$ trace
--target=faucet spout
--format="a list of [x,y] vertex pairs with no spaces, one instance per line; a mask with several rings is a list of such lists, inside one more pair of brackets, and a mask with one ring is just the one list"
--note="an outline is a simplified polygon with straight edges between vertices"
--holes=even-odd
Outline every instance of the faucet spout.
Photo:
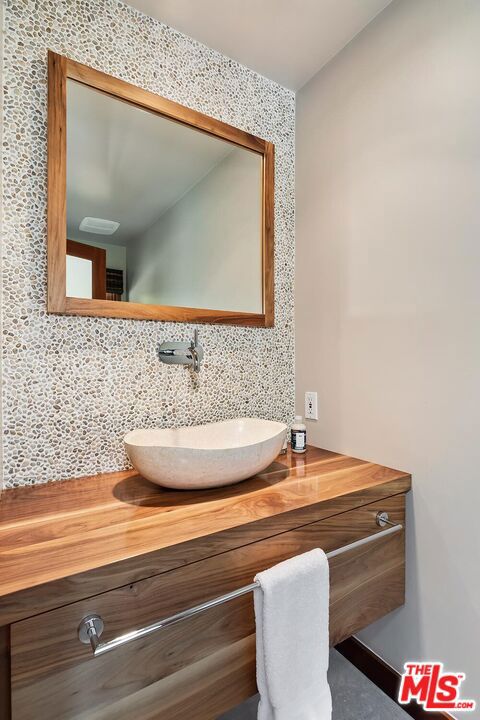
[[198,345],[198,331],[196,328],[194,332],[194,337],[190,344],[190,352],[192,359],[192,363],[193,371],[198,373],[200,370],[200,364],[199,353],[197,349]]

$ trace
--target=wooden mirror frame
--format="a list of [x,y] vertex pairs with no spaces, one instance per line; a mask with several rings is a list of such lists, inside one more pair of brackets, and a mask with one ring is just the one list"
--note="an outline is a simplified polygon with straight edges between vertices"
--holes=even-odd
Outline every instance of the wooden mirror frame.
[[[48,313],[134,319],[223,324],[260,327],[272,327],[274,323],[274,144],[155,94],[49,51],[48,56],[48,288],[47,309]],[[66,102],[68,78],[76,81],[123,101],[243,147],[261,155],[263,163],[262,204],[262,241],[263,313],[254,313],[157,305],[123,301],[73,298],[66,295],[67,214],[66,201],[66,123],[67,109]]]

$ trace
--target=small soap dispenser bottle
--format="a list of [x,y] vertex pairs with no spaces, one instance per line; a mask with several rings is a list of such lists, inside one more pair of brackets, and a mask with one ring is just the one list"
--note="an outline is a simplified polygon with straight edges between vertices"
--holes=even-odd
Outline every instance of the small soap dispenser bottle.
[[298,453],[305,453],[306,449],[306,426],[303,422],[302,416],[295,416],[295,421],[291,428],[291,448],[293,452]]

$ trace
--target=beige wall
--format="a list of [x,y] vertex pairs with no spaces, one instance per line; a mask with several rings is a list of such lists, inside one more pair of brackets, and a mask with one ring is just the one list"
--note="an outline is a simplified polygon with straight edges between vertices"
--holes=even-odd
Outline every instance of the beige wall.
[[311,442],[413,472],[415,488],[409,504],[407,605],[367,630],[361,637],[399,669],[407,659],[441,659],[451,670],[468,672],[463,694],[480,697],[478,646],[480,639],[480,470],[480,3],[476,0],[396,0],[386,10],[299,93],[297,111],[297,233],[296,272],[297,409],[303,411],[303,391],[318,389],[320,420],[307,426]]

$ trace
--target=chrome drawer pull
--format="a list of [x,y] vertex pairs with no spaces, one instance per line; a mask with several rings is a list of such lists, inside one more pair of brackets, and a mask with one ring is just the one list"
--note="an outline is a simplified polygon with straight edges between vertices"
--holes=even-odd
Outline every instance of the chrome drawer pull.
[[[144,627],[119,636],[107,642],[101,643],[100,638],[104,629],[103,619],[97,614],[92,613],[83,618],[78,629],[78,637],[83,644],[90,644],[95,657],[102,655],[135,640],[145,637],[159,630],[168,627],[232,600],[254,591],[258,586],[257,581],[238,589],[217,597]],[[391,523],[387,513],[378,513],[376,517],[376,524],[381,527],[388,523],[392,526],[368,537],[358,540],[327,553],[327,558],[331,559],[346,552],[403,530],[403,525]]]

